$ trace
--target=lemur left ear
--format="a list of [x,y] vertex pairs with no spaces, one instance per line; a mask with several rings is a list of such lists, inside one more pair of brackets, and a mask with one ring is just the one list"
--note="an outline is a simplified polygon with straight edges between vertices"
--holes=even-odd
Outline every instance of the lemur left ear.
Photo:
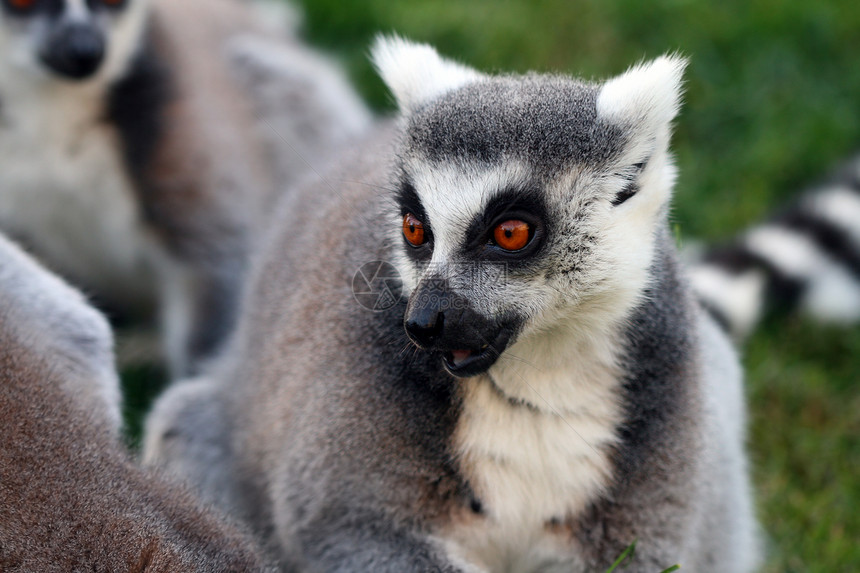
[[467,84],[480,80],[483,76],[479,72],[458,63],[440,57],[436,50],[429,45],[410,42],[397,36],[386,37],[379,35],[376,39],[371,50],[371,58],[376,69],[395,97],[402,112],[409,112],[419,106]]
[[676,55],[668,55],[633,67],[623,74],[607,81],[601,88],[597,102],[597,115],[603,119],[622,126],[632,131],[632,146],[637,148],[652,147],[650,151],[641,148],[642,153],[651,153],[655,151],[654,147],[667,144],[672,121],[678,113],[682,94],[683,73],[687,64],[687,60]]

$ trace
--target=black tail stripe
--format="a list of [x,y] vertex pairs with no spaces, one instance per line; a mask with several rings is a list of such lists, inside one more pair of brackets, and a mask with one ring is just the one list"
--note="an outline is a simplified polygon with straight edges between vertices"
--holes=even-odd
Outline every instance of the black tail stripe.
[[735,244],[713,249],[704,258],[705,263],[712,264],[730,273],[738,275],[748,271],[757,269],[762,271],[767,277],[767,298],[766,303],[779,307],[792,308],[797,305],[807,286],[807,281],[786,274],[764,257],[750,251],[745,245]]
[[843,266],[860,281],[860,250],[855,242],[849,234],[826,219],[813,212],[795,209],[779,215],[773,222],[808,238],[820,249],[832,259]]
[[699,303],[703,310],[709,314],[722,330],[729,333],[733,332],[732,323],[727,314],[710,302],[700,297],[699,298]]

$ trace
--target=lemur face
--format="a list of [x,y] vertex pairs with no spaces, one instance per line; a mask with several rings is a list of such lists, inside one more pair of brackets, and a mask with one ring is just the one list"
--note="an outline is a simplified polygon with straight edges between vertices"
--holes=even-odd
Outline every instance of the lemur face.
[[376,62],[403,109],[405,132],[399,156],[397,209],[389,223],[399,242],[398,263],[409,298],[404,324],[410,339],[421,348],[439,355],[447,371],[460,378],[488,371],[512,344],[534,334],[622,321],[646,290],[657,230],[665,218],[674,172],[667,149],[670,123],[676,111],[682,61],[667,57],[603,84],[590,84],[559,76],[487,77],[440,58],[427,48],[394,40],[376,47]]
[[635,184],[635,164],[625,165],[622,157],[626,139],[623,130],[596,117],[596,87],[556,78],[488,79],[446,95],[410,115],[402,157],[399,204],[402,221],[403,261],[412,288],[405,323],[408,336],[421,348],[439,353],[447,370],[457,376],[472,376],[487,371],[517,338],[544,325],[596,293],[605,279],[601,272],[606,228],[616,195]]
[[42,74],[69,81],[81,81],[98,75],[110,59],[112,52],[122,51],[122,46],[131,40],[123,37],[138,31],[129,28],[125,21],[139,12],[146,0],[0,0],[0,59],[5,59],[12,69],[37,75]]
[[[522,328],[524,315],[517,302],[535,294],[531,278],[545,260],[554,230],[549,208],[539,188],[512,173],[503,173],[495,169],[470,171],[475,180],[451,166],[442,173],[441,165],[430,167],[420,161],[404,167],[398,200],[402,227],[402,254],[401,269],[405,270],[407,287],[411,292],[404,324],[411,341],[423,349],[439,353],[447,369],[456,376],[470,376],[483,372],[493,364]],[[464,193],[449,191],[462,188]]]

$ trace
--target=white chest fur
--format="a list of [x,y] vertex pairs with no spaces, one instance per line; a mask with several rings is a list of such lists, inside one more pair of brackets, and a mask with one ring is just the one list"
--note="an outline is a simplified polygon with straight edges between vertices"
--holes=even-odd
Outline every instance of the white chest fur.
[[615,345],[593,337],[578,337],[574,333],[556,331],[513,346],[487,376],[467,381],[464,392],[463,411],[455,439],[463,470],[482,504],[485,517],[455,529],[446,544],[456,554],[493,572],[518,572],[551,571],[569,560],[569,549],[546,528],[549,521],[577,515],[605,486],[611,473],[610,448],[617,440],[616,429],[621,419]]
[[104,293],[123,293],[122,305],[150,295],[145,265],[145,238],[134,193],[124,168],[120,142],[114,129],[102,120],[104,100],[99,86],[67,84],[46,79],[29,78],[15,84],[0,83],[0,229],[22,240],[28,248],[55,270],[87,288]]

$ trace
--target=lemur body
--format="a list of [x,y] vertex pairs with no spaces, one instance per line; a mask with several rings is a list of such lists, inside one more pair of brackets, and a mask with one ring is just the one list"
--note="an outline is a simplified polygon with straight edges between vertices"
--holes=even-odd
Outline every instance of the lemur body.
[[[555,76],[489,77],[442,59],[431,48],[388,39],[375,47],[376,62],[404,114],[398,126],[385,128],[325,178],[291,193],[279,209],[279,228],[263,251],[235,344],[209,377],[166,393],[149,419],[145,458],[182,476],[210,498],[249,521],[287,567],[301,571],[602,572],[636,539],[636,558],[626,570],[652,573],[676,564],[697,572],[751,571],[756,564],[756,536],[743,450],[744,410],[737,358],[726,337],[697,304],[679,270],[666,219],[675,171],[668,150],[670,125],[678,106],[683,61],[665,57],[598,85]],[[359,268],[373,261],[389,261],[397,268],[406,300],[369,311],[353,297]],[[375,289],[397,288],[389,270],[370,283]]]
[[[214,353],[232,328],[248,254],[274,195],[282,186],[300,178],[329,151],[362,130],[369,115],[334,68],[292,40],[274,36],[255,21],[251,7],[229,0],[176,2],[156,0],[150,10],[148,0],[96,3],[66,0],[55,5],[40,1],[24,12],[4,4],[0,16],[0,78],[0,227],[21,241],[47,263],[110,306],[127,312],[159,304],[170,361],[176,375],[192,371],[200,360]],[[83,78],[79,69],[48,65],[43,54],[48,48],[69,52],[67,37],[102,38],[103,55]],[[292,105],[273,110],[265,88],[287,98]],[[282,114],[312,115],[316,130],[307,129],[302,120],[287,121]]]
[[84,297],[44,269],[4,237],[0,236],[0,395],[2,443],[0,449],[0,568],[4,571],[73,571],[186,572],[263,571],[264,566],[248,538],[203,506],[188,493],[153,472],[135,467],[120,440],[120,405],[118,381],[113,361],[113,340],[107,321],[84,301]]

